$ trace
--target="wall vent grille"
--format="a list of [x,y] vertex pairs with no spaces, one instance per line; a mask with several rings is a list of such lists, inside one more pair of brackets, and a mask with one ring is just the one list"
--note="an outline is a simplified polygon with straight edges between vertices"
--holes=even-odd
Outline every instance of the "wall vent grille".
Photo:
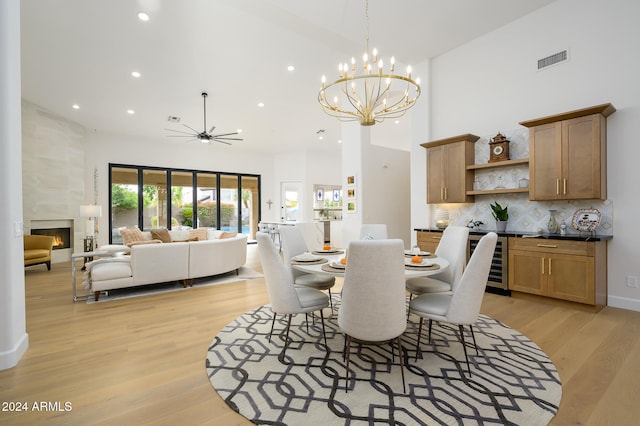
[[179,123],[181,119],[177,116],[168,116],[167,121],[170,122],[175,123]]
[[568,50],[567,49],[538,60],[538,71],[554,65],[568,61]]

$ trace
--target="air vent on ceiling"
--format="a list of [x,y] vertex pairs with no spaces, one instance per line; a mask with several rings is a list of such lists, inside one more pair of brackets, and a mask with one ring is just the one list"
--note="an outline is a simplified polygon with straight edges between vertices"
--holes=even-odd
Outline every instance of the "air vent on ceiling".
[[168,121],[174,123],[179,123],[180,121],[180,117],[174,116],[168,116]]
[[538,71],[549,67],[555,65],[568,61],[568,49],[564,49],[566,50],[561,51],[538,60]]

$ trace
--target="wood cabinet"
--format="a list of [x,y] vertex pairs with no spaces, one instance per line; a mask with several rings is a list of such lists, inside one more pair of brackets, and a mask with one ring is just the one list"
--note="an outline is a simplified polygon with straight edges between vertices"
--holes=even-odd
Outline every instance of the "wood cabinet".
[[616,110],[610,103],[597,106],[519,123],[529,128],[530,190],[530,200],[565,200],[588,199],[606,199],[607,192],[606,183],[606,118]]
[[466,194],[472,189],[474,172],[466,168],[474,163],[475,155],[474,144],[480,137],[470,134],[466,134],[450,138],[421,144],[426,149],[427,167],[427,203],[465,203],[473,201],[473,196]]
[[436,250],[442,236],[442,232],[434,231],[417,231],[417,243],[420,249],[420,250],[435,253]]
[[593,305],[606,305],[607,290],[606,263],[606,241],[571,241],[536,239],[509,238],[509,290],[518,291]]

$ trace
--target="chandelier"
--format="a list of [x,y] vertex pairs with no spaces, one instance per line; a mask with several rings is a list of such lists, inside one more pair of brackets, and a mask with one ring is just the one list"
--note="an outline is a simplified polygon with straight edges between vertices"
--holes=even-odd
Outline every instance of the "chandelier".
[[395,59],[391,56],[388,70],[384,70],[384,61],[378,58],[377,48],[373,50],[369,57],[369,31],[368,0],[365,9],[366,33],[366,50],[362,59],[362,68],[358,71],[355,57],[351,59],[351,64],[341,63],[338,67],[338,79],[329,83],[323,74],[322,79],[322,87],[318,95],[318,100],[326,113],[337,118],[342,121],[359,121],[362,126],[370,126],[389,118],[398,118],[414,105],[421,92],[419,79],[413,80],[411,76],[411,66],[407,67],[406,76],[399,75],[394,73]]

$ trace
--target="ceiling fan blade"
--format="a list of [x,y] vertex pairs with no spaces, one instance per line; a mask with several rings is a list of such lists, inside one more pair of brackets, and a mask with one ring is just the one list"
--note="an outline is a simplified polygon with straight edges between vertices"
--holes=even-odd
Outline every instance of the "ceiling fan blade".
[[229,145],[231,145],[231,143],[230,142],[222,141],[224,140],[214,139],[216,138],[212,139],[217,142]]
[[192,135],[194,134],[192,133],[184,132],[179,130],[171,129],[164,129],[170,131],[177,133],[179,133],[191,136]]
[[185,134],[183,135],[167,135],[167,137],[174,138],[180,138],[193,137],[197,135],[189,134]]
[[184,126],[193,131],[196,135],[200,133],[200,132],[185,124],[181,124]]
[[243,139],[241,138],[222,137],[218,136],[215,136],[212,138],[217,139],[230,140],[239,141],[243,141]]
[[215,135],[212,135],[212,137],[221,137],[233,135],[237,135],[239,133],[237,132],[232,132],[228,133]]
[[212,126],[208,132],[210,134],[212,133],[216,126],[214,126],[216,125]]

